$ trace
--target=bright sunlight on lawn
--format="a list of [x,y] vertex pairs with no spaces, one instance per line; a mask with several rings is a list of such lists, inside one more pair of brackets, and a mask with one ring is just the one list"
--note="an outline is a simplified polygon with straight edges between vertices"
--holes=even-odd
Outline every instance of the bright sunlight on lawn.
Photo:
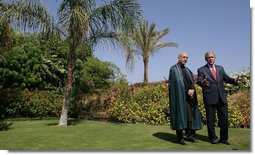
[[[250,129],[234,128],[229,128],[229,141],[232,145],[217,144],[212,146],[207,140],[207,131],[205,127],[201,130],[197,132],[197,137],[199,142],[195,143],[187,142],[188,146],[182,146],[176,143],[175,132],[171,130],[167,126],[124,124],[117,124],[105,122],[86,121],[74,122],[69,127],[57,127],[58,120],[39,120],[17,121],[8,121],[14,123],[9,130],[0,132],[0,150],[63,150],[106,151],[148,151],[146,150],[155,151],[170,151],[181,150],[185,151],[189,150],[210,151],[219,151],[224,150],[233,151],[238,150],[247,151],[251,151],[250,146]],[[219,129],[217,128],[217,133],[219,133]]]

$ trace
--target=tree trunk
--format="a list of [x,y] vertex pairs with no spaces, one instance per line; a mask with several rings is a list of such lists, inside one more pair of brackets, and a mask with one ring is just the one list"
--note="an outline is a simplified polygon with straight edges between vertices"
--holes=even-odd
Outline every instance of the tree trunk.
[[68,56],[67,74],[66,84],[64,94],[64,99],[62,109],[61,115],[58,126],[67,126],[68,122],[68,113],[70,101],[72,93],[73,74],[75,63],[76,58],[75,57],[75,50],[72,50],[70,49]]
[[144,83],[147,84],[148,82],[148,59],[144,59]]

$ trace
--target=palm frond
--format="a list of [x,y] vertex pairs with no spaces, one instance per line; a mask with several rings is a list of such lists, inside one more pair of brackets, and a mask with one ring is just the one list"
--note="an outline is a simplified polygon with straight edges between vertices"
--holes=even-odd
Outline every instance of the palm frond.
[[19,29],[25,31],[28,29],[34,30],[43,31],[47,29],[45,28],[50,28],[52,21],[52,19],[48,13],[48,11],[46,7],[41,1],[42,0],[13,0],[9,2],[5,2],[1,1],[0,3],[1,20],[2,18],[3,17],[8,18],[10,24],[12,24],[15,29]]
[[99,29],[116,30],[117,28],[123,31],[128,31],[132,30],[135,26],[141,22],[142,16],[142,12],[140,4],[135,0],[114,0],[109,2],[108,2],[94,10],[91,14],[91,23],[90,27],[91,31],[94,31],[94,29]]
[[60,6],[58,10],[58,15],[60,16],[59,20],[59,24],[62,29],[63,32],[67,34],[65,35],[68,36],[71,38],[76,38],[76,39],[78,42],[82,40],[82,38],[86,37],[88,34],[89,19],[91,10],[95,7],[94,0],[78,0],[76,1],[64,0]]

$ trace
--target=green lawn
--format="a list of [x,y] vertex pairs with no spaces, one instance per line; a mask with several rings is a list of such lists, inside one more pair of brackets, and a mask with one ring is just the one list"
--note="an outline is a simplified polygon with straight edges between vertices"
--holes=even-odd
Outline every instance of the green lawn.
[[[59,151],[64,150],[76,151],[74,150],[95,151],[152,151],[174,151],[178,150],[187,152],[188,150],[209,151],[233,151],[237,152],[244,151],[246,152],[251,151],[251,144],[250,142],[251,138],[250,129],[229,129],[229,141],[232,145],[216,144],[210,144],[207,140],[207,130],[205,127],[197,132],[197,139],[200,141],[196,143],[187,142],[188,146],[183,146],[176,143],[175,131],[169,129],[169,126],[136,125],[132,124],[117,124],[104,122],[88,121],[81,121],[67,127],[57,127],[58,120],[30,120],[28,121],[8,121],[13,123],[10,130],[6,131],[0,131],[0,150],[42,150],[46,151],[57,150]],[[217,128],[217,132],[219,135],[219,129]]]

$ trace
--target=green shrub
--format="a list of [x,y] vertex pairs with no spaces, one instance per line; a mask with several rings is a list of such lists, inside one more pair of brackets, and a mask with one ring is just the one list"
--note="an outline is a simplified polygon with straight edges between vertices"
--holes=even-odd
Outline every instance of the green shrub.
[[250,126],[250,102],[251,104],[250,95],[250,90],[242,90],[237,93],[233,94],[228,97],[229,103],[229,107],[235,107],[235,109],[233,111],[229,110],[229,114],[235,118],[235,117],[239,119],[236,119],[238,120],[232,121],[232,124],[229,125],[232,126],[237,126],[237,123],[234,122],[238,122],[238,127],[249,128]]
[[69,106],[70,117],[77,118],[87,118],[92,119],[101,116],[96,116],[101,109],[105,107],[101,103],[103,98],[106,98],[105,94],[110,92],[114,89],[118,90],[122,90],[126,84],[128,87],[128,82],[125,82],[124,76],[120,73],[120,69],[115,65],[111,63],[107,62],[102,62],[97,58],[93,57],[89,57],[86,62],[80,61],[76,61],[80,69],[76,72],[75,77],[74,83],[72,91],[72,100]]
[[203,100],[202,89],[200,86],[196,85],[196,90],[198,102],[199,109],[200,111],[202,123],[205,125],[206,123],[207,125],[206,121],[207,123],[206,118],[206,112]]
[[242,121],[242,115],[239,115],[240,111],[240,108],[239,110],[238,106],[230,104],[228,106],[228,113],[229,127],[234,128],[241,127]]
[[9,123],[5,121],[0,121],[0,131],[4,131],[8,130],[13,123]]
[[243,82],[237,86],[238,85],[229,84],[225,84],[225,88],[226,92],[230,95],[236,93],[237,93],[241,90],[250,90],[250,84],[251,86],[250,77],[250,68],[249,68],[245,70],[241,73],[241,75],[235,72],[234,71],[231,75],[231,77],[236,78],[237,78],[238,75],[242,77]]
[[26,34],[24,35],[17,35],[16,38],[17,43],[9,51],[4,53],[0,55],[0,88],[6,89],[7,88],[14,88],[43,89],[52,90],[59,89],[61,83],[64,84],[65,70],[65,66],[66,58],[65,54],[67,50],[67,44],[63,41],[59,37],[55,36],[51,38],[44,39],[39,36],[41,35],[35,34],[32,35]]
[[150,85],[146,85],[141,87],[135,86],[137,85],[132,86],[131,90],[128,92],[121,93],[111,97],[109,101],[109,105],[107,111],[113,121],[116,121],[126,123],[140,123],[157,125],[160,124],[168,124],[169,120],[165,112],[168,109],[169,105],[167,94],[167,83],[162,83],[160,84]]
[[98,120],[107,120],[108,118],[108,114],[106,114],[105,110],[107,105],[105,101],[106,101],[106,98],[110,95],[107,95],[107,93],[103,92],[100,94],[91,94],[87,95],[77,102],[70,105],[70,107],[69,116],[75,118],[83,119]]
[[27,117],[31,118],[36,117],[58,117],[60,114],[61,106],[63,102],[63,97],[53,92],[45,91],[33,90],[35,91],[30,91],[27,89],[23,90],[17,89],[6,89],[0,91],[0,105],[2,117],[7,118],[12,118]]
[[[97,94],[88,94],[83,98],[74,104],[70,104],[70,117],[75,116],[79,118],[98,120],[108,120],[126,123],[138,123],[158,125],[159,124],[170,124],[169,119],[166,112],[168,111],[169,107],[168,86],[166,81],[145,85],[139,85],[141,86],[134,85],[127,87],[126,83],[121,82],[121,84],[115,85],[107,90]],[[61,108],[63,101],[63,97],[54,92],[34,90],[34,91],[15,89],[6,89],[0,91],[0,119],[6,118],[35,117],[59,117]],[[239,127],[250,128],[250,90],[242,89],[238,92],[228,96],[229,127]],[[206,125],[206,116],[201,87],[196,86],[199,107],[201,114],[203,124]]]
[[[229,123],[229,127],[233,128],[240,127],[250,127],[250,91],[248,90],[242,90],[229,96],[228,97],[228,113]],[[203,101],[202,91],[201,87],[197,86],[196,88],[197,92],[198,102],[201,114],[203,124],[207,125],[206,124],[206,113]],[[217,114],[216,115],[216,125],[218,125],[218,121]]]
[[[169,107],[169,100],[167,86],[168,86],[166,82],[156,83],[145,85],[139,84],[130,86],[130,90],[125,92],[117,93],[114,95],[110,96],[107,102],[108,106],[107,113],[110,117],[112,121],[116,121],[126,123],[141,123],[157,125],[158,124],[169,124],[169,120],[166,113]],[[228,97],[228,107],[229,123],[229,127],[233,128],[240,127],[250,127],[250,97],[249,90],[242,90],[242,88],[239,92],[232,95]],[[202,91],[201,87],[196,85],[197,96],[198,98],[198,103],[202,119],[203,124],[206,125],[206,113],[203,101]],[[216,126],[218,126],[218,119],[216,113]]]

